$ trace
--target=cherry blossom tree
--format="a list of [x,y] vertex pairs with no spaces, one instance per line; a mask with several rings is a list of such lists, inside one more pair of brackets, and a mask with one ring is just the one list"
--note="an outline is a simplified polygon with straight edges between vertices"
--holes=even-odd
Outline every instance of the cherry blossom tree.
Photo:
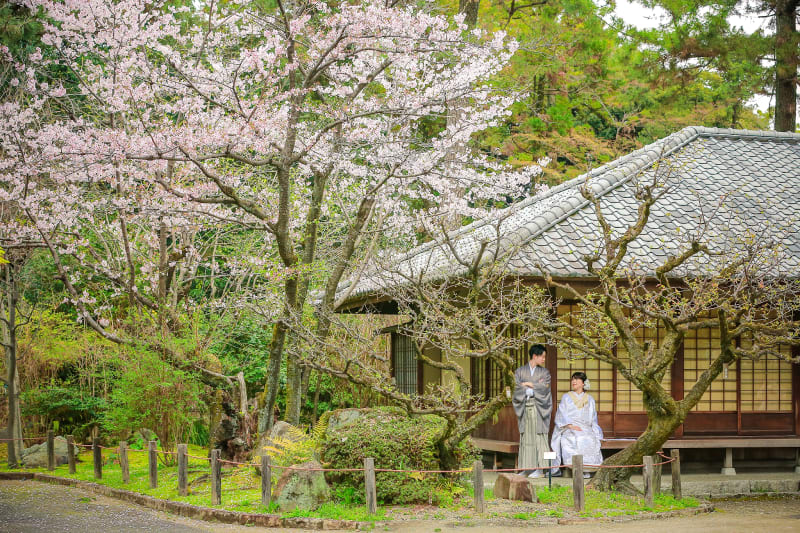
[[[261,277],[230,306],[279,295],[278,304],[264,313],[273,328],[260,430],[270,428],[289,323],[317,289],[319,309],[334,309],[338,283],[381,247],[413,244],[423,220],[444,216],[477,217],[497,201],[517,196],[539,171],[538,165],[511,172],[486,155],[458,151],[458,157],[448,157],[477,131],[498,124],[515,95],[496,93],[489,82],[516,49],[502,34],[486,35],[463,24],[410,7],[388,6],[376,1],[339,4],[334,8],[323,2],[277,2],[274,10],[247,3],[210,1],[175,7],[175,3],[139,0],[25,1],[33,9],[43,9],[48,21],[42,41],[48,48],[14,69],[16,84],[27,91],[25,103],[4,104],[4,150],[6,162],[6,196],[24,199],[22,207],[42,238],[82,223],[80,213],[107,211],[117,224],[118,250],[108,250],[116,261],[127,262],[122,218],[148,217],[147,227],[185,228],[232,223],[260,239],[260,246],[238,250],[238,260]],[[76,79],[70,89],[37,73],[57,65]],[[38,112],[54,102],[64,111],[58,119],[39,124]],[[316,335],[327,337],[330,325],[325,312],[314,320]],[[127,281],[127,293],[144,306],[141,284]],[[163,263],[146,280],[154,294]],[[290,385],[289,393],[302,393],[302,376]],[[71,253],[70,244],[53,244],[51,251]],[[107,205],[91,206],[99,189]],[[150,249],[156,249],[156,231],[150,233]]]

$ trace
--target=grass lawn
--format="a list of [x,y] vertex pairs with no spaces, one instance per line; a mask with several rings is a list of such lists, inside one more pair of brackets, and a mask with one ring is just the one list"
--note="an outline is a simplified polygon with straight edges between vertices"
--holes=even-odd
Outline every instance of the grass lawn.
[[[643,497],[591,490],[585,490],[585,510],[577,515],[584,517],[634,515],[646,512],[659,512],[698,507],[700,503],[695,498],[687,497],[677,500],[670,494],[659,493],[654,496],[654,503],[652,507],[646,505]],[[574,505],[572,490],[566,486],[558,486],[550,488],[544,487],[537,490],[537,496],[542,504],[554,504],[559,508],[567,508],[572,509]]]

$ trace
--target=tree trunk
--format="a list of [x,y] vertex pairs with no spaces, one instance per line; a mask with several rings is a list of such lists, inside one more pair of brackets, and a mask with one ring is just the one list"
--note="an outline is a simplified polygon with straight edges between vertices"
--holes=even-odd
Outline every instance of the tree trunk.
[[795,132],[796,127],[798,68],[798,46],[799,42],[796,24],[797,11],[800,1],[796,0],[778,0],[775,5],[776,17],[776,38],[775,45],[776,73],[775,92],[776,96],[775,113],[775,131]]
[[4,280],[5,292],[0,309],[2,313],[2,335],[5,359],[6,377],[6,383],[8,398],[8,416],[7,435],[9,439],[8,444],[8,454],[7,463],[10,468],[16,468],[23,448],[20,411],[18,399],[19,379],[16,365],[17,361],[16,312],[19,295],[14,270],[14,264],[10,263],[4,266]]
[[441,470],[457,470],[460,465],[457,457],[454,451],[454,447],[448,444],[449,441],[440,441],[437,446],[438,450],[439,464]]
[[470,28],[474,28],[477,22],[479,8],[480,6],[480,0],[459,0],[459,13],[465,15],[464,23]]
[[303,401],[302,382],[302,368],[295,357],[289,356],[287,359],[287,391],[285,421],[294,426],[298,426],[300,422],[300,415]]
[[[623,465],[637,465],[642,464],[643,456],[656,454],[674,431],[683,421],[683,417],[679,414],[660,416],[648,412],[649,421],[648,426],[638,439],[626,448],[615,454],[603,462],[604,466]],[[588,486],[594,489],[606,491],[617,491],[631,493],[639,492],[630,482],[630,477],[637,472],[638,468],[621,468],[617,469],[601,468]]]
[[270,344],[270,350],[267,376],[264,393],[264,404],[259,414],[258,427],[259,434],[263,434],[270,431],[274,424],[274,420],[273,415],[280,383],[280,371],[283,355],[284,342],[286,338],[287,328],[284,322],[280,321],[274,325],[272,338]]

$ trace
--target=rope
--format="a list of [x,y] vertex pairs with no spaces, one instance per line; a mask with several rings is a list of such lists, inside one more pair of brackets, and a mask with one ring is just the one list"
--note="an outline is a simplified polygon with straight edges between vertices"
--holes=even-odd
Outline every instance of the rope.
[[[473,472],[473,469],[442,470],[422,470],[404,469],[374,468],[376,472],[435,474],[460,474]],[[271,469],[320,472],[364,472],[365,468],[310,468],[291,466],[271,465]],[[573,467],[572,465],[562,464],[549,466],[525,468],[487,469],[483,472],[501,473],[506,472],[542,471]],[[621,465],[593,464],[585,464],[582,466],[600,469],[631,468],[643,468],[645,464]],[[246,463],[219,459],[219,463],[242,467],[253,467],[260,466],[255,463]],[[659,450],[658,455],[666,460],[661,462],[653,463],[653,467],[673,463],[675,459],[667,456]],[[211,458],[193,455],[186,453],[187,458],[210,462]],[[127,451],[138,453],[148,453],[150,450],[127,448]],[[177,452],[164,450],[155,450],[159,453],[177,456]],[[82,448],[91,449],[94,445],[74,443],[74,445]],[[100,449],[118,450],[118,447],[109,447],[97,445]],[[21,440],[32,440],[47,437],[29,437]],[[20,440],[21,439],[0,439],[0,441]]]

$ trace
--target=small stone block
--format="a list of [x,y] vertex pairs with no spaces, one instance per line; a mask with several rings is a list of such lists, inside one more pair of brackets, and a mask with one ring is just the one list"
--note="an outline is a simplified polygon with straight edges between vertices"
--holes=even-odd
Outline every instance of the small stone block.
[[721,470],[721,474],[724,475],[728,475],[732,476],[737,474],[735,468],[731,467],[723,467]]
[[535,492],[528,478],[523,475],[503,473],[498,475],[494,485],[493,493],[495,498],[499,498],[532,502],[535,500]]

